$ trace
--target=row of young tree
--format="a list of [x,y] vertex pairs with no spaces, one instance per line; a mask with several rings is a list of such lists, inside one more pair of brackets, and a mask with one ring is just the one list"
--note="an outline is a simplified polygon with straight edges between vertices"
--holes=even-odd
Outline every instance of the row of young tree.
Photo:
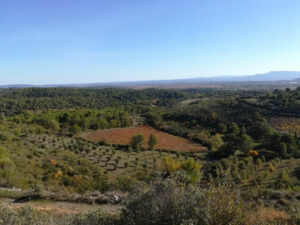
[[[137,135],[133,135],[130,142],[130,146],[134,149],[138,149],[139,150],[145,148],[146,143],[146,139],[144,135],[140,134],[135,134]],[[150,134],[149,138],[147,143],[150,149],[154,149],[154,148],[158,143],[157,136],[156,138],[155,134]]]

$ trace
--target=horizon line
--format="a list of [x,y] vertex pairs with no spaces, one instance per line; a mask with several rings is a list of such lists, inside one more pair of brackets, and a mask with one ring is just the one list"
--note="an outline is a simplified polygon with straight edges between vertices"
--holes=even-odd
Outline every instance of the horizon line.
[[294,70],[273,70],[275,71],[271,71],[263,73],[259,73],[248,75],[250,74],[238,75],[227,75],[201,76],[185,78],[165,79],[157,80],[159,79],[147,80],[132,80],[108,81],[100,82],[102,81],[90,82],[66,83],[48,83],[40,84],[42,83],[37,84],[31,83],[18,83],[4,84],[0,84],[0,87],[11,86],[27,86],[31,87],[38,86],[36,87],[44,86],[42,87],[49,86],[66,86],[87,85],[98,85],[121,84],[130,84],[139,83],[146,82],[144,83],[153,82],[160,82],[177,81],[186,80],[203,79],[209,81],[209,79],[222,78],[235,78],[252,77],[274,73],[286,72],[293,73],[300,73],[300,71]]

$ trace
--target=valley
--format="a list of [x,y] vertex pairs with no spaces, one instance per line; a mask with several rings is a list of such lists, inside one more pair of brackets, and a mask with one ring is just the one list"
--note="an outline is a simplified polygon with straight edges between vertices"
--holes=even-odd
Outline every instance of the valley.
[[[292,208],[297,208],[300,202],[300,185],[299,176],[300,166],[299,137],[297,133],[299,89],[276,90],[272,92],[264,90],[242,90],[194,89],[171,90],[151,89],[140,90],[122,89],[62,89],[32,89],[4,89],[0,98],[1,115],[0,120],[0,184],[2,188],[0,195],[3,207],[15,211],[24,210],[27,206],[35,211],[51,214],[54,220],[63,216],[69,218],[80,213],[87,215],[95,211],[116,215],[124,215],[130,204],[143,204],[136,198],[158,191],[155,195],[162,195],[158,188],[170,188],[176,192],[178,187],[183,187],[187,193],[194,188],[197,193],[203,191],[207,197],[218,195],[224,191],[233,194],[232,189],[238,191],[245,204],[263,205],[257,210],[275,210],[280,215],[290,215],[284,218],[292,218]],[[233,201],[233,196],[225,202]],[[140,192],[141,196],[133,193]],[[155,200],[154,205],[160,200]],[[184,195],[179,198],[188,197]]]

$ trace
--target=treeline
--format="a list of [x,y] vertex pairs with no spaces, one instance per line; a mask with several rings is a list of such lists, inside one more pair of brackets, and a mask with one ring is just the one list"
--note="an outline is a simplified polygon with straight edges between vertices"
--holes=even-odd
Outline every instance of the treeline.
[[273,92],[269,92],[265,95],[260,98],[265,101],[267,102],[263,105],[272,112],[274,112],[280,114],[292,115],[293,116],[299,117],[300,113],[300,87],[297,88],[293,90],[292,91],[289,87],[284,90],[275,89]]
[[91,129],[95,130],[100,129],[104,129],[122,127],[127,127],[132,124],[131,120],[130,115],[124,108],[110,107],[101,110],[93,109],[88,110],[84,109],[71,110],[50,110],[43,112],[37,112],[29,111],[9,117],[9,121],[10,120],[17,123],[29,123],[37,124],[42,126],[46,129],[53,131],[69,131],[75,134],[82,130]]
[[285,158],[292,157],[300,157],[300,150],[299,139],[296,134],[281,134],[269,125],[263,111],[256,107],[245,104],[238,99],[231,97],[203,100],[178,109],[160,110],[153,110],[144,115],[148,123],[153,126],[160,129],[176,135],[191,139],[204,145],[213,151],[218,149],[219,157],[226,157],[238,150],[246,152],[252,149],[266,149],[274,152],[276,156]]
[[175,90],[146,89],[142,90],[122,89],[112,88],[87,88],[83,89],[79,88],[28,88],[26,89],[2,89],[0,93],[0,111],[6,114],[12,114],[22,112],[26,110],[42,110],[55,109],[78,108],[98,109],[113,106],[138,105],[145,105],[154,104],[158,106],[170,106],[190,96],[190,94]]

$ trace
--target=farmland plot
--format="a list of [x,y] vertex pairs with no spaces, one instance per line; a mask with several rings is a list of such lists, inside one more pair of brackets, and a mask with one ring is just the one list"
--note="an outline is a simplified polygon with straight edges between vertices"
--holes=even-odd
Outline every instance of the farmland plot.
[[184,138],[175,136],[158,130],[148,126],[137,126],[139,127],[118,128],[102,130],[87,132],[83,133],[82,136],[90,140],[97,141],[105,140],[110,144],[115,144],[128,145],[132,136],[137,134],[141,134],[145,136],[148,141],[150,134],[155,134],[158,140],[158,144],[155,147],[155,149],[164,149],[173,150],[181,152],[204,151],[206,150],[206,148],[197,143],[196,143]]

